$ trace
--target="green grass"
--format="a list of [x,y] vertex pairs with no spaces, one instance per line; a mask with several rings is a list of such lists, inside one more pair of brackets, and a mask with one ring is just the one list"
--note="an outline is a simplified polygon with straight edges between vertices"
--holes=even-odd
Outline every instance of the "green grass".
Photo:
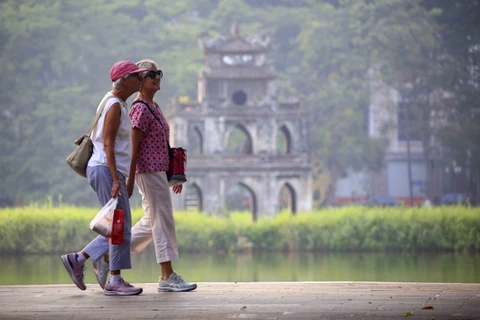
[[[458,206],[418,208],[414,207],[386,208],[352,207],[319,210],[294,216],[284,212],[273,218],[260,218],[255,224],[248,213],[235,212],[225,216],[212,216],[195,212],[175,212],[179,250],[200,252],[217,251],[231,252],[238,251],[318,251],[322,250],[337,251],[480,251],[480,208]],[[52,253],[79,250],[97,235],[89,229],[89,223],[99,209],[66,206],[52,207],[29,206],[29,207],[0,209],[0,253]],[[143,214],[142,208],[132,210],[132,218],[135,224]]]

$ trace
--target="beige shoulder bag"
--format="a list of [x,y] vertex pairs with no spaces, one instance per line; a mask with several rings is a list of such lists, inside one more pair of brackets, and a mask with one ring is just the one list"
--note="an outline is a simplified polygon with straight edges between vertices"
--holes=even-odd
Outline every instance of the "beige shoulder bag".
[[98,111],[93,121],[88,130],[87,134],[81,136],[74,141],[77,146],[75,149],[66,159],[67,164],[77,173],[83,177],[87,178],[86,171],[88,162],[92,155],[93,151],[93,143],[90,137],[92,132],[96,125],[100,116],[104,109],[108,100],[110,100],[110,97],[104,99],[104,101],[102,105]]

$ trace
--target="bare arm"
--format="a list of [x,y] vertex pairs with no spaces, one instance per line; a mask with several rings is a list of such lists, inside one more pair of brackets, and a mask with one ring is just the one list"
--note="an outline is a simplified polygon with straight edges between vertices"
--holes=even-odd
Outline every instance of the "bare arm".
[[138,128],[132,128],[132,156],[129,175],[127,181],[127,189],[129,197],[133,194],[134,182],[136,167],[136,165],[138,157],[138,151],[141,141],[143,137],[143,132]]
[[104,148],[106,153],[107,161],[108,166],[110,171],[113,178],[113,184],[111,194],[112,198],[118,197],[116,196],[121,194],[121,183],[118,174],[116,166],[116,162],[114,150],[114,146],[116,137],[120,124],[120,119],[121,111],[119,103],[116,103],[111,106],[105,117],[103,137],[104,141]]

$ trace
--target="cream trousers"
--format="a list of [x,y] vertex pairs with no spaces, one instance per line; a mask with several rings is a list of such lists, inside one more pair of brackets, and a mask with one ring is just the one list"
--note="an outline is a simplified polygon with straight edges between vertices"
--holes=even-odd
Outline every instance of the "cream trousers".
[[153,238],[157,263],[178,260],[178,249],[176,237],[175,224],[173,213],[170,190],[165,172],[149,172],[145,173],[136,174],[135,179],[136,184],[142,197],[142,206],[144,211],[144,215],[133,227],[131,231],[131,240],[130,249],[132,253],[137,254],[144,250]]

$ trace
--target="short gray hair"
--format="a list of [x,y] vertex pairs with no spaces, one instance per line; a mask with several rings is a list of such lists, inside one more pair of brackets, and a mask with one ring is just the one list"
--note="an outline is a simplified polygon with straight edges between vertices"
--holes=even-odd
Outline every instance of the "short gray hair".
[[[126,79],[134,75],[134,74],[126,74],[128,75],[123,76],[123,77],[118,79],[112,83],[112,87],[118,89],[122,88],[124,79]],[[136,74],[135,72],[135,76]]]
[[144,59],[137,62],[136,61],[136,65],[140,68],[145,69],[147,69],[147,71],[139,73],[143,78],[149,70],[150,71],[154,66],[157,68],[158,71],[158,65],[154,60],[148,59]]
[[123,78],[120,78],[118,79],[112,83],[112,87],[118,89],[122,88],[123,84]]

